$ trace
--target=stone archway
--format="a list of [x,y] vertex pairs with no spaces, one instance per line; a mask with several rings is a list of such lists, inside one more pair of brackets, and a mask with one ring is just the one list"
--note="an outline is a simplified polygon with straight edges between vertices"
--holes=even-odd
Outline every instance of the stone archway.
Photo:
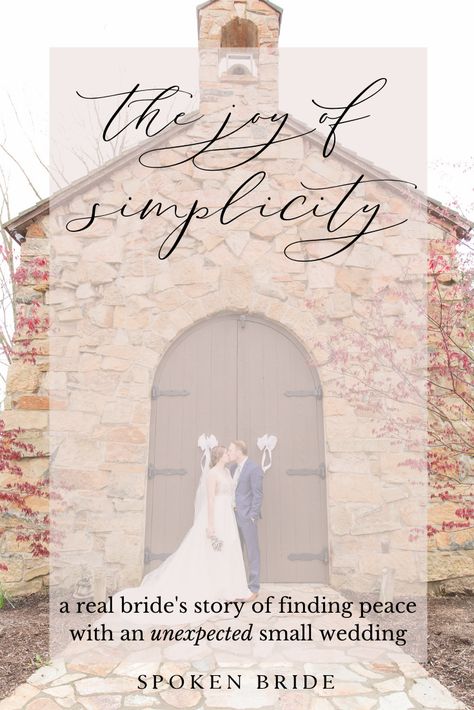
[[317,372],[311,364],[309,356],[291,334],[279,324],[261,317],[231,313],[213,316],[192,326],[172,343],[157,369],[152,392],[152,402],[146,514],[145,572],[159,565],[178,545],[192,522],[194,497],[200,474],[198,440],[200,433],[214,433],[223,444],[240,437],[248,443],[250,456],[259,460],[261,455],[257,447],[257,438],[266,433],[277,434],[279,441],[274,453],[272,468],[266,473],[261,527],[262,580],[274,582],[327,582],[328,558],[322,391]]

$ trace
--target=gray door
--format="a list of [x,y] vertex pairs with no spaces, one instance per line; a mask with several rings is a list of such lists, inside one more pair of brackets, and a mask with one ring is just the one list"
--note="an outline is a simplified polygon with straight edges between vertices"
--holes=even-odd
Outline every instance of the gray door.
[[262,582],[327,582],[327,530],[322,403],[319,382],[306,354],[286,332],[271,322],[255,317],[232,315],[211,318],[190,329],[171,346],[158,369],[153,388],[149,467],[148,471],[145,572],[151,570],[175,550],[192,523],[194,497],[200,475],[200,451],[196,445],[199,434],[214,433],[220,443],[227,444],[233,439],[244,439],[249,447],[249,456],[260,462],[261,454],[257,447],[257,438],[266,433],[279,436],[271,468],[265,473],[262,518],[259,525],[262,560]]

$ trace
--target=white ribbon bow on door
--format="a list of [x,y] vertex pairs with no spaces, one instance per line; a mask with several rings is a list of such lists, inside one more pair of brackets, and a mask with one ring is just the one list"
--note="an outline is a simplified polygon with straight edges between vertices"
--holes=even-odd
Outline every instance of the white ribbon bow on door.
[[211,449],[218,445],[217,438],[213,434],[207,435],[203,433],[198,439],[198,446],[203,451],[200,462],[201,470],[204,474],[204,470],[209,467],[210,461]]
[[275,447],[277,443],[278,439],[276,435],[263,434],[257,441],[257,446],[262,452],[261,468],[265,472],[271,467],[272,463],[272,451]]

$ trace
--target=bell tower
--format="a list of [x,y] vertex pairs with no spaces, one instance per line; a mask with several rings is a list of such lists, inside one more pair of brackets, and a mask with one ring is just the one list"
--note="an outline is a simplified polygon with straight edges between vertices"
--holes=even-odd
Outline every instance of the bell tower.
[[218,103],[220,108],[228,104],[252,105],[261,111],[277,110],[278,106],[278,43],[282,10],[268,0],[210,0],[197,7],[199,41],[201,110],[212,110],[212,105]]

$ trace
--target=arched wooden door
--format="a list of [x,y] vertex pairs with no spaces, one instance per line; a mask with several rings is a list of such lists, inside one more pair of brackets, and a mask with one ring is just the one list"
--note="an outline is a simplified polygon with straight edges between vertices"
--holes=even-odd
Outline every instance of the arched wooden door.
[[177,547],[192,523],[194,497],[200,475],[200,451],[197,445],[199,434],[212,432],[223,445],[238,437],[248,443],[250,457],[260,461],[257,439],[265,433],[278,435],[272,466],[265,474],[262,519],[259,524],[262,563],[261,578],[263,582],[326,582],[328,565],[324,446],[321,388],[316,374],[303,350],[287,333],[274,323],[256,317],[231,314],[211,318],[191,328],[171,346],[158,369],[152,392],[152,410],[148,475],[145,553],[145,573],[157,566]]

